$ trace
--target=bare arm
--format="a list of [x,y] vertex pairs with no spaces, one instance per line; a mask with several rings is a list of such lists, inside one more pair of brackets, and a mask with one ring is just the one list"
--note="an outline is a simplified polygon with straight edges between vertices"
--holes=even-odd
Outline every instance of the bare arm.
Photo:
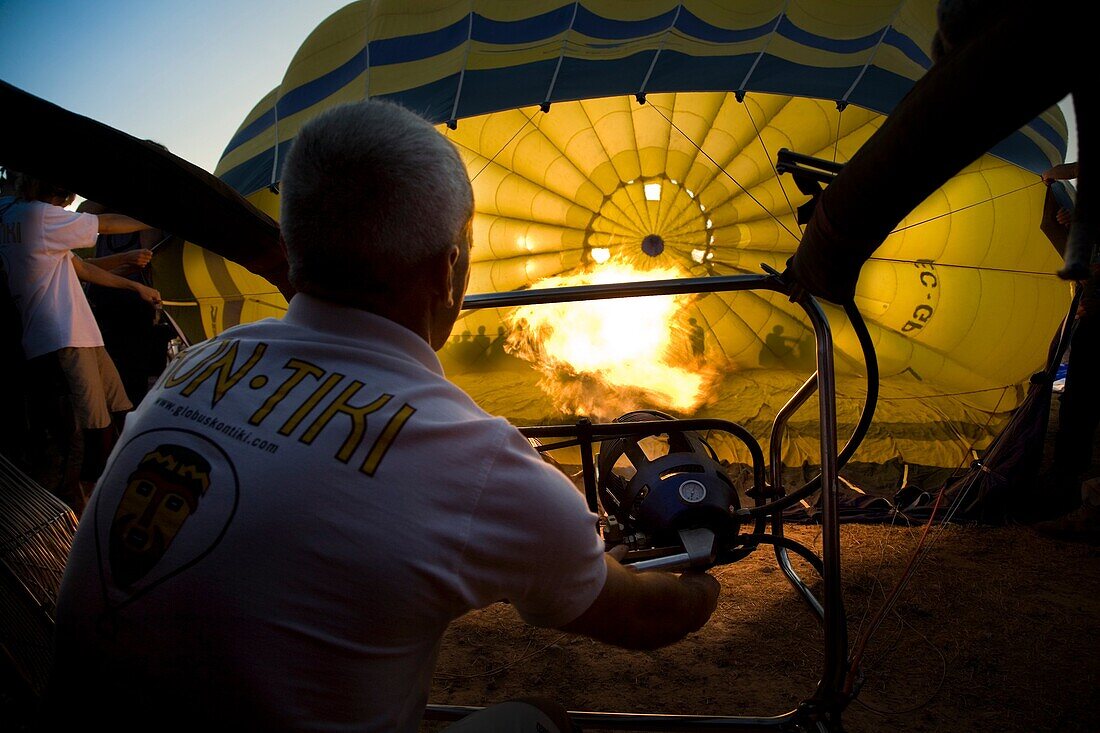
[[131,217],[120,214],[114,214],[108,213],[97,215],[99,222],[98,232],[101,234],[121,234],[128,233],[150,229],[151,227]]
[[1042,174],[1043,181],[1048,184],[1058,180],[1065,180],[1078,178],[1079,165],[1076,161],[1072,163],[1065,163],[1057,165]]
[[580,617],[560,628],[565,631],[584,635],[612,645],[633,649],[653,649],[671,644],[702,627],[716,608],[720,584],[712,576],[702,573],[688,573],[678,576],[668,573],[635,573],[626,569],[610,555],[605,555],[607,578],[600,594],[592,604]]
[[137,249],[126,252],[99,257],[85,259],[84,261],[109,272],[120,275],[130,274],[148,265],[152,258],[152,251],[145,249]]
[[93,264],[84,261],[73,255],[72,262],[78,278],[86,282],[107,287],[129,290],[136,292],[143,300],[155,305],[160,302],[160,295],[158,291],[131,280],[126,279],[102,269]]

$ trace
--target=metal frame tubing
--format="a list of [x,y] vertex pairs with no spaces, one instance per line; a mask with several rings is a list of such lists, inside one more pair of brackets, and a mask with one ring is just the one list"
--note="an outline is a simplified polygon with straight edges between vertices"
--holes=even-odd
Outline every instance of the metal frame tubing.
[[[569,711],[574,722],[588,729],[685,731],[731,729],[742,731],[841,731],[840,714],[847,702],[842,691],[848,651],[847,629],[842,591],[837,496],[838,459],[833,342],[826,315],[817,302],[808,296],[798,301],[813,326],[817,343],[817,374],[805,382],[776,416],[771,435],[771,482],[774,489],[781,490],[781,449],[778,443],[788,419],[816,390],[820,390],[820,421],[823,601],[819,602],[791,566],[782,534],[782,509],[798,499],[789,496],[742,511],[758,520],[771,515],[776,555],[783,573],[824,623],[824,666],[816,691],[795,710],[773,717],[676,715],[580,711]],[[493,308],[615,298],[755,290],[768,290],[787,295],[790,289],[774,275],[741,275],[490,293],[468,296],[463,303],[465,309]],[[523,428],[526,436],[544,438],[575,438],[560,445],[581,445],[586,494],[591,505],[594,499],[595,479],[590,446],[602,438],[668,430],[668,420],[594,425],[585,419],[576,425]],[[758,442],[740,426],[722,419],[674,420],[676,430],[725,430],[744,440],[753,455],[756,488],[763,487],[763,455]],[[461,706],[429,705],[424,718],[431,720],[457,720],[481,708]]]

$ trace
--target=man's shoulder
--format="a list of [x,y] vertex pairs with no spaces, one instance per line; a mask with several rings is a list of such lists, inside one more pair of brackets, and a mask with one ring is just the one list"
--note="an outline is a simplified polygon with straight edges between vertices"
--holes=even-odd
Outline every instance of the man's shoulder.
[[275,318],[266,318],[261,320],[242,323],[229,327],[208,339],[212,341],[239,338],[245,338],[278,336],[284,326],[283,322]]
[[44,217],[50,215],[58,215],[62,214],[66,215],[75,216],[77,212],[72,212],[55,205],[41,201],[20,199],[16,198],[12,210],[25,217]]
[[34,205],[41,202],[28,201],[14,197],[3,197],[0,201],[0,214],[4,219],[11,220],[22,218],[26,216],[28,212],[35,211]]

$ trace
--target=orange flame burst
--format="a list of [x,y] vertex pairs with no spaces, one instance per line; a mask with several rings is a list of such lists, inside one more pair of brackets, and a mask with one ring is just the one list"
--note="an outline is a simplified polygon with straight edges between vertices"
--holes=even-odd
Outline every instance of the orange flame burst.
[[[539,385],[563,412],[605,419],[643,405],[690,413],[706,402],[718,372],[692,357],[686,343],[684,323],[692,295],[678,295],[597,300],[518,307],[510,317],[511,332],[506,350],[530,362],[543,374]],[[531,286],[536,289],[678,278],[685,273],[671,268],[638,269],[623,261],[610,261],[581,273],[548,277]]]

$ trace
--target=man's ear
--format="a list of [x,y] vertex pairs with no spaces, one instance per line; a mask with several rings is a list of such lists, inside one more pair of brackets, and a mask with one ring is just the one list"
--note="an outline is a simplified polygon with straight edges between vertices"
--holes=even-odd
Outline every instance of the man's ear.
[[444,302],[446,308],[453,308],[455,304],[455,286],[454,282],[456,266],[461,254],[458,245],[452,245],[447,251],[444,258],[441,258],[442,265],[440,275],[437,281],[437,287],[440,288],[439,294]]

